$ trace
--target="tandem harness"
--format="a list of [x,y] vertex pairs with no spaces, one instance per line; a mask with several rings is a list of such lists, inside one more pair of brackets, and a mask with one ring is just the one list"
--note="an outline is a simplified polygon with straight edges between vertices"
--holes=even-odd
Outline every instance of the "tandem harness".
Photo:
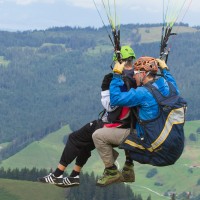
[[[145,88],[153,95],[157,102],[159,106],[159,112],[158,116],[154,119],[150,120],[141,120],[136,112],[134,112],[138,121],[138,124],[141,129],[142,133],[132,134],[129,135],[119,147],[130,151],[130,156],[132,159],[144,164],[149,164],[157,166],[165,166],[170,165],[175,163],[182,153],[184,146],[184,132],[183,128],[185,120],[185,113],[187,105],[186,101],[182,97],[178,96],[175,87],[169,82],[167,82],[169,86],[169,96],[163,96],[160,92],[155,86],[150,83],[144,85]],[[142,135],[142,140],[141,138],[139,135]]]

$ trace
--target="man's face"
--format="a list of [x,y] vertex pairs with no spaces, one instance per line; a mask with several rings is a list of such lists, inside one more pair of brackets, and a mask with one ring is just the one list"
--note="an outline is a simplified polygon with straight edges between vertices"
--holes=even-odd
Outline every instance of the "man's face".
[[140,86],[142,81],[143,81],[144,75],[145,77],[145,72],[143,71],[134,71],[134,78],[136,81],[137,86]]

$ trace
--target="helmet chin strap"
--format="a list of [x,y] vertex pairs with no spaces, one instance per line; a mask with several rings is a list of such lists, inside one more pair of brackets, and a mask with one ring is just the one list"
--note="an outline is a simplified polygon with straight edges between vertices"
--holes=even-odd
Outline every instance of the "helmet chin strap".
[[143,84],[143,77],[142,79],[141,74],[139,74],[140,83],[139,86],[142,86]]

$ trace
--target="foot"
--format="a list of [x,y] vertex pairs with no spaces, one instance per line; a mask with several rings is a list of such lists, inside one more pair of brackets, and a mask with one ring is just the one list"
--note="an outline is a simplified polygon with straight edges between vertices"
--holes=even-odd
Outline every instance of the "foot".
[[121,172],[122,174],[122,178],[123,176],[122,182],[135,182],[135,179],[134,166],[133,164],[127,164],[125,163],[123,168]]
[[79,176],[75,176],[77,177],[64,177],[63,180],[62,184],[56,185],[56,186],[65,188],[70,187],[79,186],[80,184],[80,180]]
[[102,177],[98,179],[96,185],[101,186],[106,186],[113,183],[121,182],[122,178],[123,178],[120,172],[116,169],[105,169]]
[[37,178],[38,181],[44,183],[52,184],[57,185],[61,185],[63,182],[63,175],[59,176],[60,177],[55,177],[54,174],[50,173],[49,175],[42,177]]

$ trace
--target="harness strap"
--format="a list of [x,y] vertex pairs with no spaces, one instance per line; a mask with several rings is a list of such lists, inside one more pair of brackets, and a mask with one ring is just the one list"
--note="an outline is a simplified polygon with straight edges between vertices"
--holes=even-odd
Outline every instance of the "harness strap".
[[171,83],[167,81],[169,88],[169,94],[166,96],[162,95],[160,91],[153,85],[151,84],[153,83],[148,83],[144,85],[145,88],[149,90],[149,91],[154,97],[159,105],[163,105],[161,103],[162,101],[167,99],[170,95],[171,97],[177,95],[176,89],[175,88],[172,83]]
[[[138,114],[137,116],[136,108],[131,107],[130,110],[130,118],[131,124],[130,129],[130,133],[131,135],[134,131],[133,132],[134,128],[134,121],[133,123],[134,119],[134,115],[135,117],[138,122],[138,124],[140,120]],[[128,80],[129,79],[125,79],[124,81],[128,91],[129,90],[131,89],[130,84]]]

